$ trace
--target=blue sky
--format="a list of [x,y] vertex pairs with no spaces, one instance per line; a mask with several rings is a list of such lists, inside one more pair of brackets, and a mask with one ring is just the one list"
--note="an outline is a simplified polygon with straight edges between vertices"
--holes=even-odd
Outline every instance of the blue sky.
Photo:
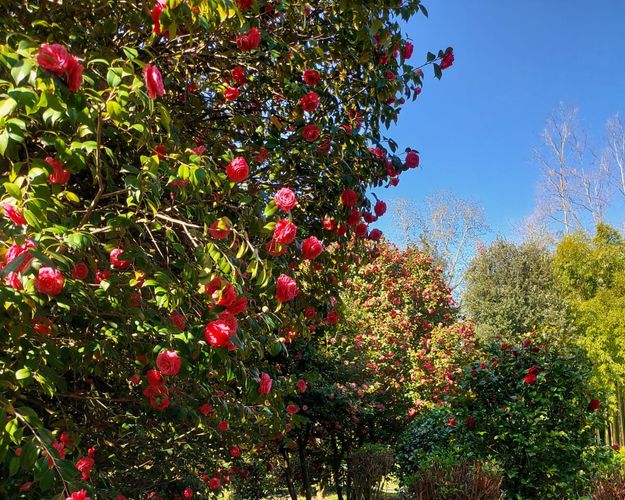
[[[418,202],[428,195],[440,191],[450,191],[460,197],[474,199],[484,207],[492,231],[487,240],[500,235],[515,239],[518,225],[533,211],[539,170],[531,152],[540,142],[540,135],[547,117],[561,101],[579,107],[582,127],[599,140],[603,133],[606,120],[618,111],[625,116],[625,0],[605,0],[593,2],[577,0],[528,0],[521,2],[494,0],[432,0],[424,2],[430,13],[429,19],[417,15],[406,27],[406,33],[416,45],[411,63],[416,64],[427,52],[454,46],[455,62],[439,82],[426,69],[426,82],[422,95],[413,103],[407,103],[396,126],[389,133],[403,148],[410,146],[420,151],[422,167],[402,174],[399,186],[378,193],[383,199],[406,198]],[[377,226],[388,233],[393,220],[387,215]],[[617,213],[619,224],[625,218]]]

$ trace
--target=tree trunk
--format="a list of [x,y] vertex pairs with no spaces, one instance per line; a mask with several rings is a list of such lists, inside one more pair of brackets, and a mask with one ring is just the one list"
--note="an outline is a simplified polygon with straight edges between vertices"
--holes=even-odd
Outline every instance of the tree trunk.
[[280,450],[286,464],[285,473],[287,484],[287,486],[291,500],[297,500],[297,494],[296,489],[294,485],[291,473],[291,468],[288,456],[288,451],[282,446]]
[[299,455],[302,479],[306,500],[312,500],[312,486],[310,483],[310,479],[306,462],[306,454],[305,450],[307,443],[311,427],[307,426],[304,437],[300,433],[297,438]]
[[343,500],[342,489],[340,478],[340,473],[341,457],[339,453],[335,435],[333,434],[331,438],[331,442],[333,454],[333,459],[332,463],[334,480],[337,496],[337,500]]

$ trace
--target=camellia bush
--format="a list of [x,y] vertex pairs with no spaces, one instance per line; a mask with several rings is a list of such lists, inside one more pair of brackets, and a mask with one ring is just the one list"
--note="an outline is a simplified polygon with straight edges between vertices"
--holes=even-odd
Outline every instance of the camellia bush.
[[322,322],[333,323],[338,287],[347,268],[382,233],[369,227],[381,210],[367,197],[368,189],[397,185],[401,173],[420,164],[416,150],[401,151],[383,131],[397,120],[402,104],[420,94],[427,65],[438,78],[454,62],[451,48],[413,57],[413,45],[401,31],[400,21],[427,12],[418,0],[345,1],[171,0],[113,2],[109,0],[5,2],[0,9],[0,266],[0,346],[0,496],[9,498],[170,497],[219,494],[227,488],[244,492],[246,482],[259,482],[258,455],[290,426],[297,425],[291,377],[278,371],[270,358],[288,353],[288,341],[314,336],[305,313],[312,307]]

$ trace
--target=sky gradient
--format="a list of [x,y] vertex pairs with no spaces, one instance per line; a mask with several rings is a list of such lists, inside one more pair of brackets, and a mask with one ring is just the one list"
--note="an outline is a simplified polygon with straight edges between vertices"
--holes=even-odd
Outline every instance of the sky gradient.
[[[540,168],[532,156],[533,148],[539,144],[546,118],[562,102],[579,107],[581,125],[598,143],[604,133],[606,119],[618,112],[625,117],[625,0],[586,2],[579,0],[529,0],[522,2],[487,0],[472,2],[465,0],[425,1],[430,18],[417,15],[404,29],[416,46],[411,63],[416,64],[427,52],[454,46],[455,64],[445,72],[441,81],[434,80],[431,68],[426,69],[425,87],[417,100],[406,104],[397,125],[389,131],[402,149],[409,146],[421,151],[421,168],[404,173],[398,186],[385,191],[375,191],[382,199],[405,198],[418,202],[434,192],[449,191],[458,196],[475,200],[484,207],[491,231],[486,240],[499,236],[516,239],[521,222],[534,210]],[[392,219],[388,215],[376,225],[387,233],[391,232]],[[621,204],[609,222],[623,224],[623,212]]]

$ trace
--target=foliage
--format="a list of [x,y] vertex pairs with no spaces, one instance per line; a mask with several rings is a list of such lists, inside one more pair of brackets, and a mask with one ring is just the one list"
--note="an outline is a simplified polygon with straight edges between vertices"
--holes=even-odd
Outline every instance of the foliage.
[[378,498],[383,482],[384,478],[393,471],[394,461],[393,453],[388,447],[380,445],[365,445],[352,453],[349,459],[348,472],[352,480],[351,498],[358,500],[362,499],[371,500]]
[[[347,265],[381,236],[360,219],[373,207],[365,195],[369,188],[396,185],[399,174],[419,162],[416,152],[398,153],[396,143],[381,132],[397,119],[403,100],[417,98],[424,73],[407,62],[413,49],[401,32],[400,20],[426,10],[418,0],[369,2],[323,1],[310,6],[304,1],[203,0],[146,2],[101,0],[4,2],[0,12],[0,138],[2,274],[0,325],[0,478],[0,496],[15,497],[19,492],[38,498],[86,490],[105,496],[181,495],[186,488],[213,496],[233,482],[257,479],[253,472],[259,454],[288,428],[303,424],[289,405],[297,394],[291,376],[276,368],[273,358],[288,355],[287,339],[311,335],[303,310],[315,306],[319,322],[331,309]],[[454,59],[451,48],[424,57],[438,78]]]
[[563,297],[559,292],[552,272],[552,256],[546,248],[533,243],[516,244],[498,239],[475,257],[466,273],[466,288],[462,298],[462,304],[468,316],[476,322],[475,330],[478,336],[484,339],[492,340],[499,337],[515,343],[526,332],[534,330],[546,338],[556,338],[565,344],[569,339],[571,329]]

